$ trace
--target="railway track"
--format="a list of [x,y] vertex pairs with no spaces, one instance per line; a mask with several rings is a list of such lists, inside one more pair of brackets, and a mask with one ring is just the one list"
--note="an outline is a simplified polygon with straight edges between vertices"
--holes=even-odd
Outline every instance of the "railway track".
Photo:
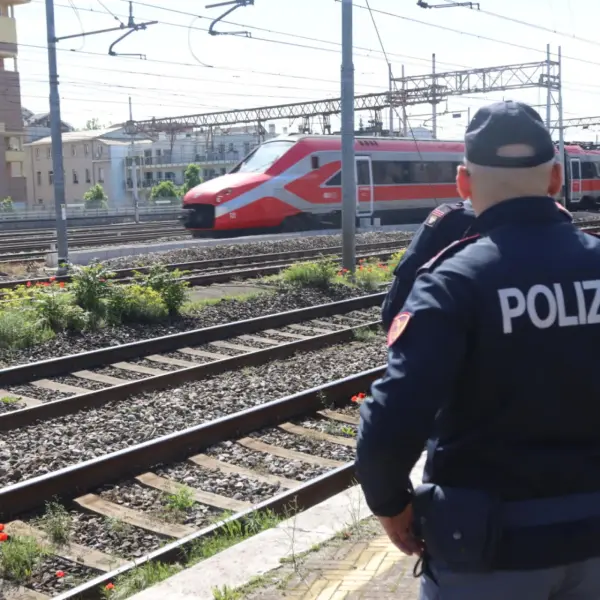
[[[53,572],[74,573],[85,582],[57,598],[100,598],[104,587],[118,576],[144,563],[180,561],[207,538],[257,520],[255,514],[285,514],[312,506],[351,485],[353,476],[352,457],[357,420],[348,399],[362,390],[380,373],[383,367],[308,390],[114,452],[10,485],[0,489],[0,518],[8,535],[34,538],[51,553],[43,565]],[[6,369],[0,373],[1,396],[20,383],[36,381],[46,390],[59,389],[40,377],[69,373],[83,381],[100,382],[90,371],[72,371],[107,365],[142,378],[127,382],[104,381],[105,387],[47,403],[24,397],[27,407],[0,415],[0,427],[4,432],[114,401],[127,402],[133,395],[165,388],[229,371],[281,359],[295,353],[355,339],[358,333],[379,328],[379,306],[383,293],[353,299],[62,358]],[[53,546],[41,515],[45,503],[59,497],[74,524],[70,545]],[[119,546],[109,541],[97,544],[98,532],[117,522],[126,530],[125,541]],[[122,362],[141,355],[154,360],[155,367],[167,366],[174,369],[157,375],[131,362]],[[54,597],[55,588],[47,581],[39,585],[37,594],[21,589],[22,599]],[[175,515],[169,507],[185,499],[186,510]],[[182,358],[172,360],[166,352],[177,348]],[[135,546],[133,553],[122,551],[129,544]],[[204,364],[192,364],[200,358]],[[203,349],[213,343],[211,351]],[[230,356],[217,356],[224,351]]]
[[[371,382],[383,372],[383,366],[219,419],[7,487],[0,490],[0,512],[8,535],[33,537],[51,553],[50,566],[66,573],[77,571],[83,583],[55,597],[62,599],[100,598],[104,588],[128,571],[150,562],[183,562],[209,538],[256,521],[256,514],[285,515],[311,507],[351,485],[354,475],[352,463],[357,422],[356,408],[349,401],[354,394],[367,389]],[[114,551],[114,543],[89,545],[93,536],[85,533],[82,523],[111,523],[116,519],[133,540],[140,529],[146,541],[141,558]],[[60,497],[76,524],[71,543],[60,546],[51,543],[48,530],[36,517],[44,500]],[[174,498],[187,499],[186,510],[177,515],[167,507]],[[275,461],[288,465],[289,476],[273,475],[268,469]],[[47,598],[45,588],[41,595],[25,595],[20,598]]]
[[[275,274],[301,260],[323,257],[338,257],[342,252],[342,247],[325,247],[309,250],[290,251],[266,254],[251,255],[232,258],[214,259],[164,265],[169,271],[178,270],[187,272],[183,279],[195,286],[226,282],[235,279],[239,280],[262,276]],[[407,246],[410,240],[357,245],[357,259],[371,257],[386,257]],[[129,283],[136,272],[145,273],[149,272],[149,267],[118,269],[112,271],[115,275],[113,282]],[[32,278],[20,280],[0,281],[0,289],[12,289],[19,285],[43,283],[48,281],[48,278]],[[66,275],[54,277],[56,281],[71,282],[71,276]]]
[[385,293],[378,293],[340,301],[151,339],[7,368],[0,371],[0,397],[15,399],[0,406],[0,431],[7,431],[45,420],[72,414],[84,409],[95,408],[145,392],[163,390],[173,386],[225,372],[263,364],[302,352],[352,340],[366,330],[377,330],[380,323],[379,308]]
[[[96,235],[86,235],[85,237],[69,236],[69,244],[71,248],[98,247],[114,244],[152,240],[158,238],[180,236],[189,237],[188,233],[181,227],[174,226],[157,229],[150,229],[140,232],[119,232],[114,234],[104,233]],[[0,240],[0,262],[5,262],[9,260],[16,260],[26,256],[29,261],[37,257],[43,258],[47,252],[51,251],[51,246],[56,244],[56,238],[44,239],[34,242],[23,242],[19,240]]]

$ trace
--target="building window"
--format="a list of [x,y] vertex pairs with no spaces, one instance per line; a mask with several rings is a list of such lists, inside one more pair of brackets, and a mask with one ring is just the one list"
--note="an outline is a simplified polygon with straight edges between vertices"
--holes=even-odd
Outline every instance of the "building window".
[[104,168],[99,168],[98,173],[98,179],[99,183],[103,183],[104,181]]
[[96,154],[97,158],[101,157],[103,153],[103,146],[99,144],[97,147],[96,152]]
[[250,142],[244,142],[244,152],[246,155],[250,153]]
[[219,144],[218,147],[218,153],[221,155],[225,153],[225,144]]
[[50,159],[51,157],[51,149],[52,148],[48,147],[46,153],[47,159]]
[[38,161],[39,159],[39,148],[36,148],[35,151],[35,156]]
[[38,201],[37,201],[39,205],[43,205],[44,203],[43,199],[38,199]]
[[89,144],[84,144],[84,155],[87,156],[89,155]]
[[228,152],[232,153],[236,150],[234,150],[234,145],[233,143],[229,143],[229,145]]
[[36,175],[37,175],[37,185],[42,185],[42,174],[39,170]]
[[49,171],[48,174],[48,180],[50,185],[52,185],[54,182],[54,176],[53,171]]
[[78,184],[79,182],[78,178],[78,174],[76,170],[73,170],[72,172],[73,184]]
[[90,170],[86,168],[85,171],[85,175],[86,183],[91,183],[91,177]]
[[76,157],[76,148],[75,144],[72,144],[71,147],[71,155],[72,157]]

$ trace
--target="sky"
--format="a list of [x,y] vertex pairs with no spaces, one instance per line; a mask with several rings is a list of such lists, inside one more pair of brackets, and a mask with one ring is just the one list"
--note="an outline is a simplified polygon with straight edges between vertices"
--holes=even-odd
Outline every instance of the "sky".
[[[135,32],[115,48],[116,52],[144,54],[145,60],[132,56],[108,56],[109,45],[121,35],[120,31],[59,42],[58,58],[62,119],[82,128],[88,119],[97,118],[104,124],[122,122],[128,118],[128,96],[132,96],[134,119],[173,116],[340,97],[341,31],[341,3],[337,0],[255,0],[254,6],[240,7],[226,19],[237,25],[218,24],[221,31],[249,31],[252,37],[207,34],[212,19],[222,14],[224,8],[205,8],[211,0],[141,0],[133,4],[135,22],[159,21],[145,31]],[[355,88],[358,95],[388,90],[388,68],[385,51],[395,77],[400,77],[403,64],[407,76],[431,74],[431,56],[435,52],[438,72],[544,61],[549,43],[555,60],[559,44],[562,48],[564,119],[600,115],[600,42],[596,33],[600,15],[599,0],[480,0],[480,11],[459,7],[423,9],[414,0],[353,0]],[[32,0],[30,4],[16,7],[23,106],[35,112],[48,111],[48,83],[44,0]],[[56,29],[58,37],[117,26],[128,17],[128,0],[55,0]],[[468,116],[484,104],[504,97],[532,103],[545,115],[546,89],[530,89],[452,97],[439,105],[438,135],[442,139],[458,139],[463,135]],[[425,104],[409,108],[409,125],[431,127],[431,105]],[[596,140],[600,134],[600,125],[586,129],[567,129],[566,140]],[[277,131],[284,127],[296,128],[300,122],[277,121]],[[362,115],[365,123],[371,118],[367,112],[356,114],[357,125]],[[429,0],[429,4],[447,4],[450,0]],[[384,127],[389,125],[389,112],[384,111]]]

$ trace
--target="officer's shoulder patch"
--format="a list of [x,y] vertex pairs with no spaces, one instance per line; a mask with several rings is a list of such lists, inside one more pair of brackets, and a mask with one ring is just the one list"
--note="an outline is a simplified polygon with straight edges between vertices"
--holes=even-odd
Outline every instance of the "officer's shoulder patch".
[[432,227],[441,219],[448,214],[456,210],[464,208],[463,202],[453,203],[443,204],[433,210],[429,215],[425,222],[426,226]]
[[572,220],[573,216],[571,212],[567,210],[565,206],[564,206],[559,202],[557,202],[555,203],[558,209],[565,214],[568,218]]
[[467,246],[481,238],[481,234],[475,234],[461,239],[460,239],[443,248],[439,253],[418,269],[417,274],[418,275],[423,272],[432,270],[434,268],[444,260],[452,256]]
[[392,322],[391,326],[388,333],[387,344],[390,348],[399,338],[402,334],[406,328],[412,316],[412,314],[408,312],[402,312],[397,315]]

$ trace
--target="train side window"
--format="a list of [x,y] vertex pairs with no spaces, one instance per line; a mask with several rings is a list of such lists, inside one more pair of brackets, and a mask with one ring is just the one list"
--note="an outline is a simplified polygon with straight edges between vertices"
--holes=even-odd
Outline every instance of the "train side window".
[[437,183],[451,183],[455,180],[456,176],[456,170],[455,163],[449,162],[441,162],[437,164]]
[[341,171],[339,171],[339,172],[328,180],[325,185],[328,186],[341,186]]
[[412,162],[410,166],[411,182],[416,183],[431,183],[430,171],[428,167],[430,163],[422,162]]
[[370,166],[368,161],[361,160],[357,162],[357,185],[371,185],[371,171]]
[[581,167],[581,175],[583,179],[592,179],[597,177],[596,171],[592,162],[582,162]]
[[592,163],[594,167],[594,178],[600,178],[600,163],[596,162],[594,163]]
[[315,170],[319,168],[319,157],[317,156],[312,156],[311,159],[311,166],[313,170]]
[[400,161],[373,161],[372,165],[373,173],[373,180],[376,185],[392,185],[405,184],[410,182],[409,163]]

